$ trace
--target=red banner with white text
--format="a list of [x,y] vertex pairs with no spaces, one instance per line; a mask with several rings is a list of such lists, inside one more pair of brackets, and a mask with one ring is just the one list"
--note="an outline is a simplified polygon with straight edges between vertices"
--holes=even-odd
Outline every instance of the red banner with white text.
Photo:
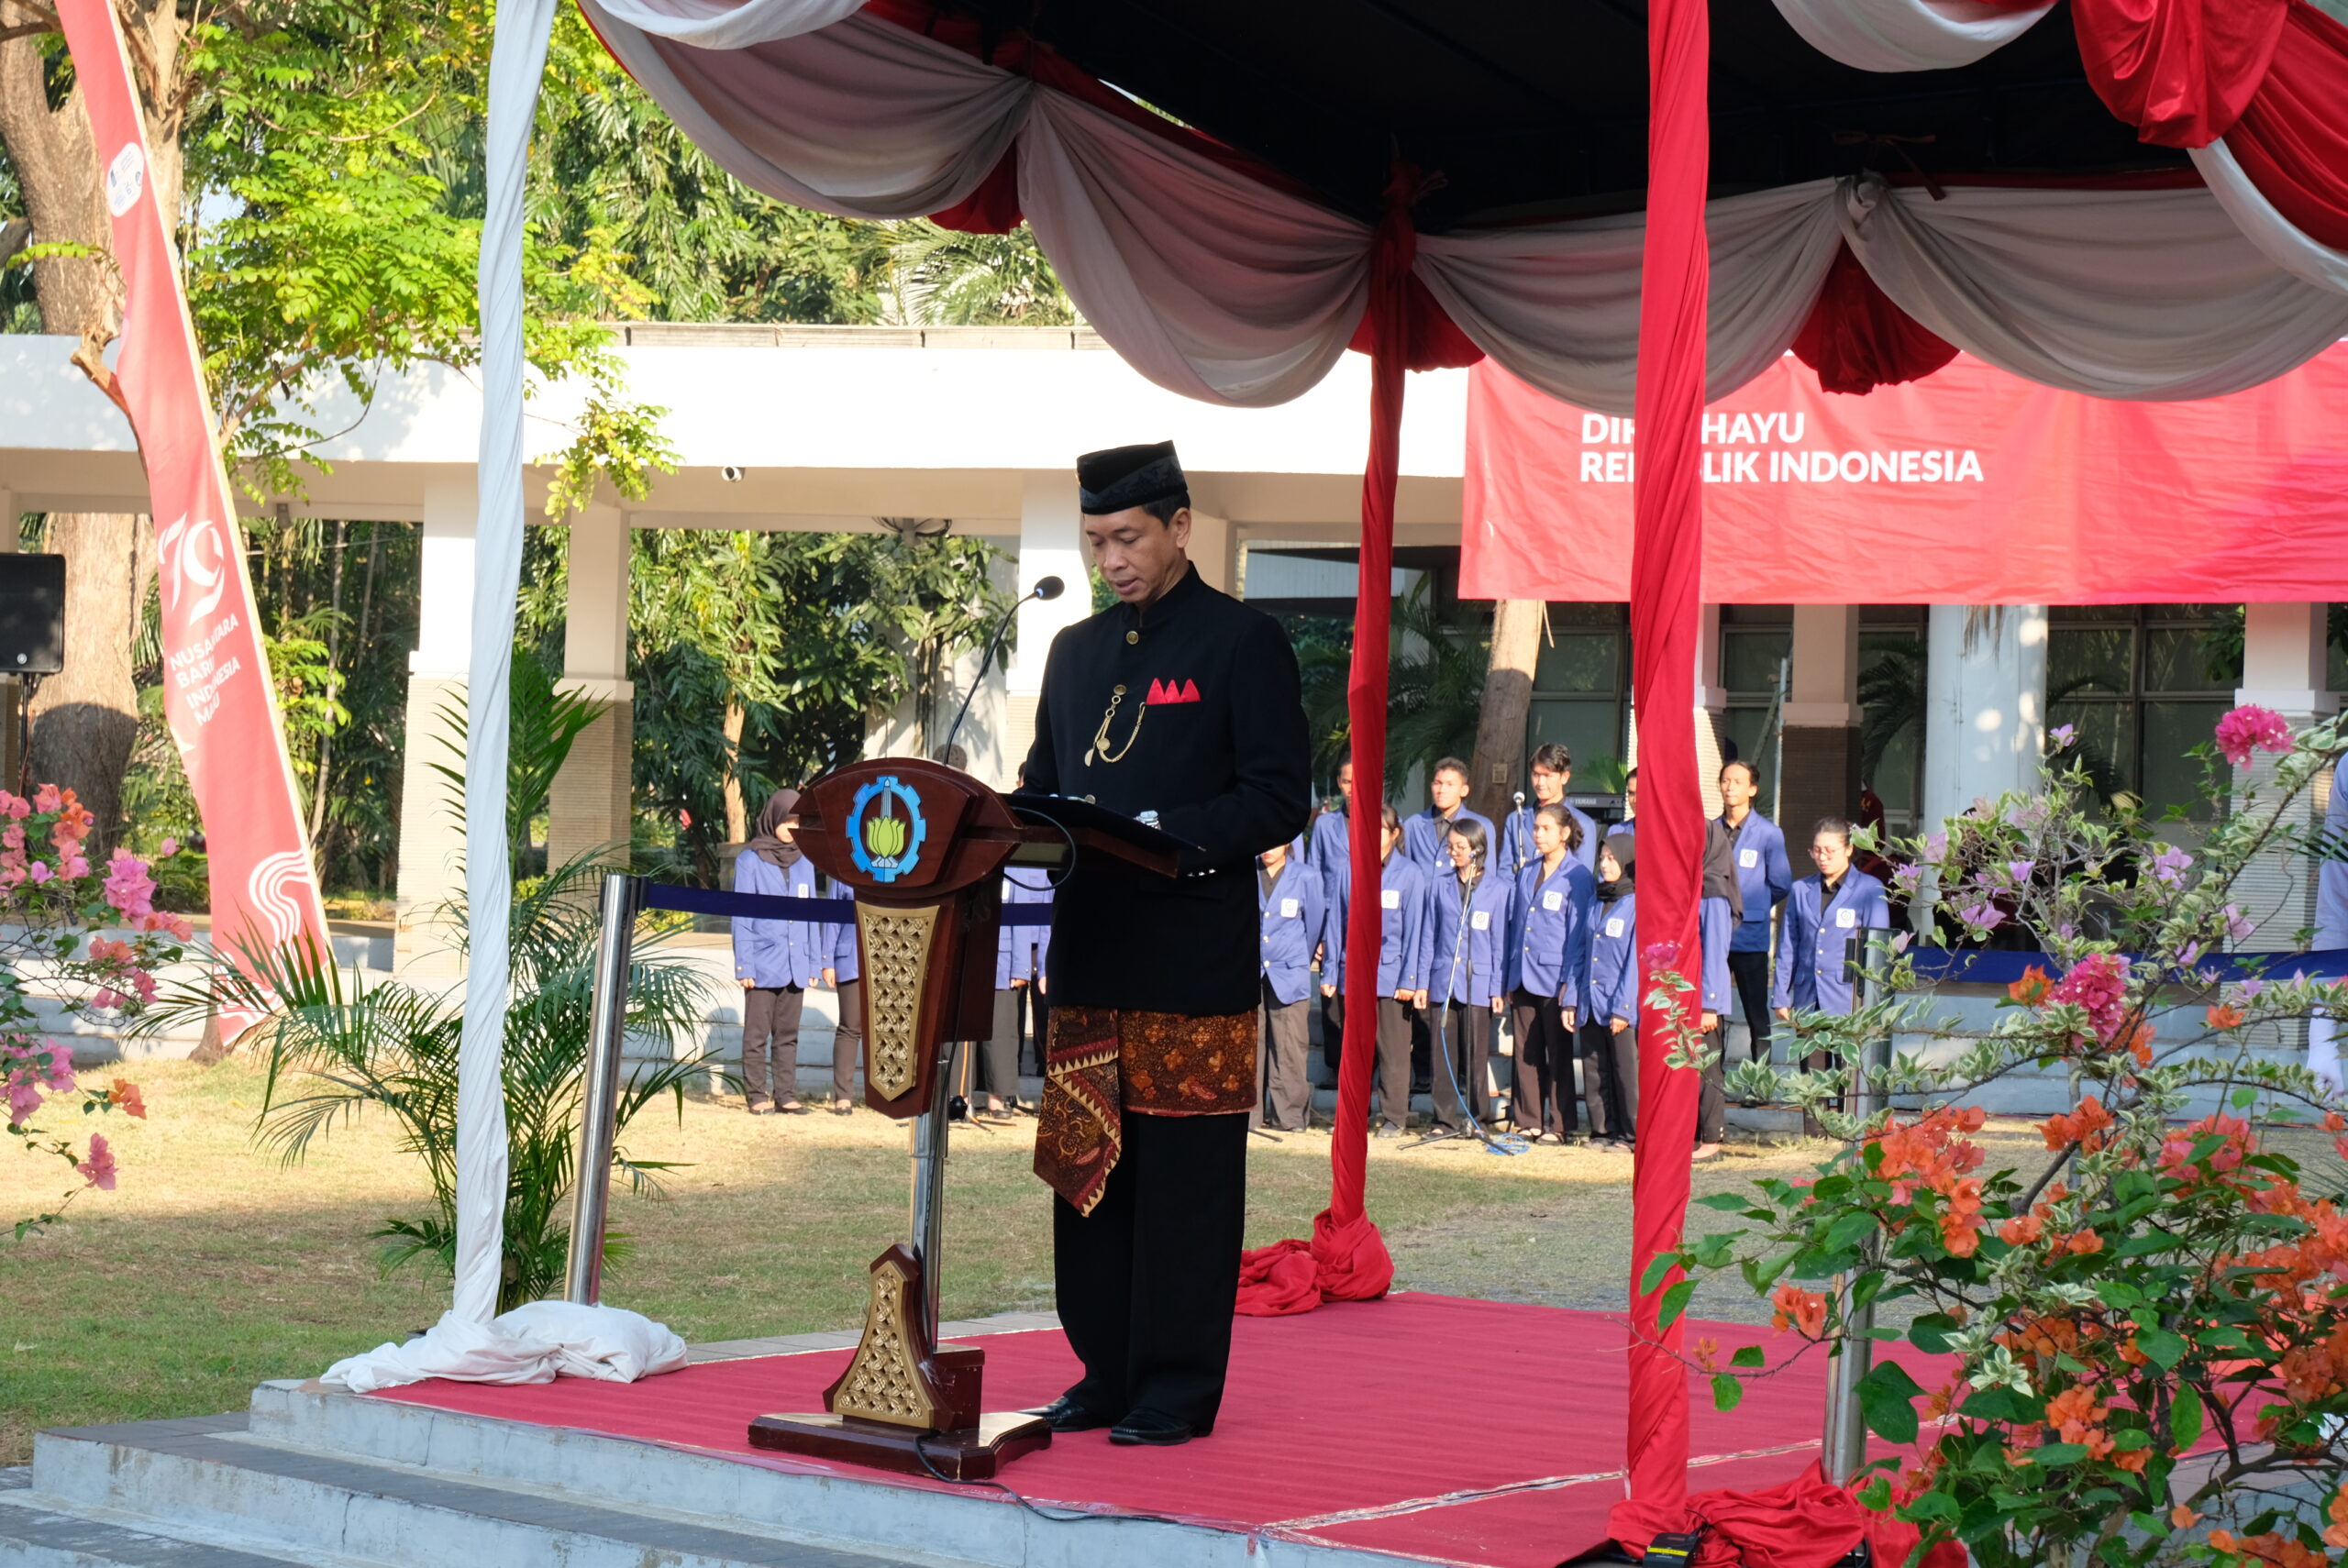
[[111,392],[130,419],[148,479],[159,558],[165,715],[203,819],[210,875],[214,944],[226,955],[263,950],[307,935],[322,957],[329,951],[325,917],[295,793],[238,525],[179,276],[169,223],[153,187],[143,123],[121,37],[108,0],[59,0],[57,7],[90,118],[111,225],[113,256],[127,292],[120,350]]
[[[2335,348],[2286,377],[2225,398],[2183,403],[2114,403],[2037,386],[1962,355],[1930,378],[1855,396],[1823,392],[1814,372],[1791,355],[1707,410],[1703,426],[1704,601],[1742,603],[2089,603],[2348,601],[2348,348]],[[1633,421],[1574,409],[1527,386],[1485,360],[1469,373],[1461,596],[1618,602],[1630,597]]]

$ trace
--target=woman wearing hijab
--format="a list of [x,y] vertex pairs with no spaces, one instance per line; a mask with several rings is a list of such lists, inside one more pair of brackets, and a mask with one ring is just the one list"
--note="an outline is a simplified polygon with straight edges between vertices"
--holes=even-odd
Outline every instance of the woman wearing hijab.
[[1638,1015],[1634,875],[1635,834],[1617,830],[1604,840],[1597,856],[1599,880],[1590,922],[1590,979],[1579,1041],[1585,1064],[1585,1092],[1593,1138],[1628,1150],[1634,1143],[1637,1102],[1636,1022]]
[[[837,935],[829,928],[801,921],[737,918],[732,922],[737,977],[744,989],[742,1062],[748,1110],[753,1114],[806,1113],[796,1089],[798,1042],[805,989],[829,975]],[[816,893],[816,876],[795,842],[797,790],[777,790],[759,813],[756,831],[736,860],[736,892],[813,899]]]

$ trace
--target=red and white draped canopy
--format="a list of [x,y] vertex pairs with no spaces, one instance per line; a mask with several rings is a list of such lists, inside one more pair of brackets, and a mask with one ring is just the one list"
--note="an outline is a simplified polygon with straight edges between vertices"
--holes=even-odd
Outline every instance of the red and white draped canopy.
[[[835,215],[1001,231],[1025,218],[1086,320],[1143,375],[1182,394],[1240,407],[1274,404],[1309,389],[1349,346],[1375,363],[1360,581],[1386,583],[1404,370],[1490,358],[1533,387],[1589,410],[1636,414],[1637,492],[1631,593],[1643,773],[1641,944],[1649,973],[1693,949],[1700,816],[1689,713],[1700,539],[1700,412],[1794,350],[1836,392],[1927,376],[1959,351],[2030,381],[2104,399],[2196,399],[2248,389],[2300,365],[2348,331],[2348,29],[2304,0],[2073,0],[2069,23],[2006,0],[1290,0],[1278,6],[1180,0],[579,0],[612,52],[703,149],[755,191]],[[498,722],[522,522],[519,238],[522,161],[554,0],[505,0],[493,70],[482,274],[485,400],[473,712],[478,735]],[[1653,1295],[1634,1290],[1627,1542],[1685,1523],[1686,1381]],[[1651,1008],[1643,1024],[1634,1275],[1680,1232],[1695,1091],[1689,1072],[1666,1066],[1667,1009]],[[1382,1276],[1361,1200],[1372,1007],[1349,1006],[1331,1205],[1313,1241],[1324,1286]],[[487,981],[469,1001],[460,1164],[477,1174],[460,1200],[460,1283],[496,1265],[496,995]],[[1373,821],[1383,767],[1388,603],[1375,591],[1361,602],[1351,690],[1357,814]],[[1374,984],[1375,902],[1357,900],[1348,973]],[[475,931],[474,972],[503,976],[502,934]],[[1357,834],[1355,876],[1375,881],[1375,835]]]

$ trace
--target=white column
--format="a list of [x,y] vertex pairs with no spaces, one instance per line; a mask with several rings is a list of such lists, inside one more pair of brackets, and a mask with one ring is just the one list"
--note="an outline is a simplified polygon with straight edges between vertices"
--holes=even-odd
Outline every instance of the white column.
[[1924,752],[1924,830],[1930,833],[1981,799],[2035,790],[2044,735],[2048,625],[2045,606],[1934,605],[1930,608]]
[[[2254,703],[2275,710],[2297,728],[2330,716],[2338,705],[2328,687],[2327,605],[2322,603],[2245,603],[2243,686],[2235,693],[2236,705]],[[2316,924],[2316,867],[2298,856],[2262,856],[2245,867],[2234,885],[2242,907],[2259,928],[2246,946],[2254,949],[2292,948],[2296,932]],[[2317,825],[2328,799],[2328,790],[2303,797],[2287,811],[2286,821],[2303,829]],[[2233,776],[2262,785],[2272,784],[2274,757],[2255,753],[2251,767]],[[2296,1048],[2298,1032],[2295,1026],[2287,1043]]]
[[[21,737],[19,709],[20,685],[14,674],[0,674],[0,786],[13,792],[18,780]],[[0,487],[0,554],[17,554],[19,547],[19,510],[16,494],[11,488]]]
[[1238,594],[1235,552],[1236,530],[1229,520],[1191,507],[1192,525],[1187,553],[1206,584],[1224,593]]
[[1006,699],[1002,741],[1007,771],[1015,771],[1034,739],[1036,704],[1051,644],[1059,631],[1091,615],[1091,583],[1082,541],[1077,481],[1071,470],[1030,471],[1024,476],[1018,555],[1017,588],[1024,594],[1044,577],[1058,576],[1065,590],[1056,601],[1027,601],[1017,613],[1017,646],[1005,669]]
[[461,790],[437,769],[460,763],[449,712],[461,713],[470,659],[478,503],[474,481],[468,477],[426,483],[422,525],[417,646],[411,654],[404,754],[396,897],[395,953],[400,966],[424,977],[451,977],[460,967],[451,948],[452,934],[436,918],[439,907],[462,890]]
[[1782,712],[1782,773],[1773,791],[1784,822],[1797,838],[1806,840],[1811,825],[1823,816],[1847,816],[1856,810],[1859,786],[1858,732],[1862,716],[1857,701],[1859,612],[1857,605],[1807,604],[1793,606],[1788,698]]
[[1722,762],[1722,736],[1728,693],[1721,682],[1722,607],[1716,603],[1700,606],[1694,686],[1696,703],[1694,728],[1700,784],[1705,814],[1717,817],[1724,808],[1719,790],[1719,774]]
[[549,795],[548,862],[550,869],[582,853],[613,845],[623,857],[632,814],[632,684],[626,679],[627,604],[632,539],[628,519],[616,506],[591,505],[573,516],[568,528],[565,649],[562,686],[605,704],[604,714],[577,736]]

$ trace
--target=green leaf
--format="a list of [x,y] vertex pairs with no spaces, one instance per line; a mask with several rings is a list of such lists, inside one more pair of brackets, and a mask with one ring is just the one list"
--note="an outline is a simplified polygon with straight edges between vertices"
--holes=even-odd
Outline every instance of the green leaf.
[[2057,1442],[2043,1445],[2032,1452],[2037,1463],[2049,1467],[2058,1467],[2072,1464],[2086,1457],[2088,1452],[2087,1445],[2080,1443]]
[[1695,1279],[1683,1279],[1674,1284],[1665,1291],[1659,1311],[1659,1325],[1667,1329],[1678,1320],[1698,1285]]
[[2176,1390],[2171,1406],[2170,1418],[2171,1433],[2176,1447],[2180,1452],[2190,1448],[2199,1441],[2203,1431],[2205,1412],[2203,1403],[2197,1390],[2188,1385],[2181,1385]]
[[[1924,1391],[1897,1362],[1887,1361],[1875,1364],[1856,1386],[1862,1411],[1868,1428],[1890,1441],[1905,1444],[1915,1441],[1920,1426],[1912,1400]],[[1843,1353],[1853,1353],[1847,1346]]]
[[1679,1265],[1680,1258],[1677,1252],[1666,1252],[1657,1254],[1649,1264],[1639,1283],[1639,1294],[1644,1297],[1659,1288],[1671,1271]]
[[2134,1337],[2135,1347],[2152,1362],[2165,1371],[2173,1369],[2185,1353],[2187,1347],[2183,1339],[2171,1331],[2155,1327],[2139,1329]]
[[1960,1408],[1962,1414],[1972,1419],[1993,1421],[2034,1422],[2043,1419],[2043,1406],[2037,1400],[2021,1395],[2001,1385],[1974,1391],[1966,1397]]
[[1696,1205],[1725,1212],[1742,1212],[1749,1201],[1744,1196],[1734,1193],[1713,1193],[1694,1199]]
[[1711,1378],[1716,1411],[1728,1411],[1736,1408],[1744,1397],[1744,1385],[1742,1379],[1731,1374],[1716,1374]]
[[1866,1211],[1856,1211],[1842,1215],[1830,1225],[1821,1244],[1827,1253],[1838,1253],[1845,1250],[1865,1237],[1877,1231],[1881,1223],[1875,1214]]
[[1744,1368],[1759,1368],[1766,1364],[1765,1353],[1759,1344],[1741,1346],[1731,1356],[1730,1365]]
[[1954,1317],[1945,1313],[1933,1312],[1921,1315],[1911,1323],[1908,1332],[1909,1342],[1921,1351],[1934,1354],[1947,1353],[1949,1350],[1947,1335],[1956,1331],[1959,1326]]

